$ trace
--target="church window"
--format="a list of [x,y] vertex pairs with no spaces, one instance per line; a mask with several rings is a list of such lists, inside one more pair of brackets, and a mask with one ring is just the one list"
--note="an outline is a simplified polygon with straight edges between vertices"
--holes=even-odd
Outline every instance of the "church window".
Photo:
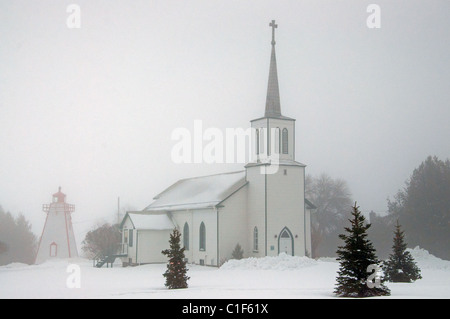
[[282,131],[282,153],[284,154],[288,154],[288,131],[285,127]]
[[202,222],[200,226],[199,235],[199,250],[205,250],[206,248],[206,228],[204,223]]
[[255,225],[253,233],[253,251],[256,252],[258,251],[258,229]]
[[184,224],[183,231],[183,243],[185,250],[189,250],[189,226],[187,222]]
[[129,229],[128,243],[129,247],[132,247],[133,245],[133,229]]
[[259,129],[256,129],[256,154],[259,155],[260,151],[260,134]]
[[123,242],[126,244],[128,244],[128,229],[124,228],[123,233]]
[[275,130],[274,145],[274,150],[276,154],[280,154],[281,152],[281,139],[280,128],[277,127]]
[[264,151],[265,142],[264,144],[265,139],[264,134],[264,128],[260,128],[260,143],[259,150],[261,154],[264,154],[265,150]]

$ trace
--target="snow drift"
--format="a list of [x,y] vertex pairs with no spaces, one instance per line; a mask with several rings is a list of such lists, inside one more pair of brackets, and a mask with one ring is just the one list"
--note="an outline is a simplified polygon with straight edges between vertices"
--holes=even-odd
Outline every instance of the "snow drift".
[[420,269],[450,270],[450,261],[444,260],[437,257],[431,254],[426,250],[417,246],[413,249],[408,248],[407,251],[409,251]]
[[282,270],[280,271],[298,269],[313,266],[319,264],[316,260],[306,257],[290,256],[285,253],[281,253],[280,255],[276,256],[269,256],[258,258],[253,257],[237,260],[233,259],[228,261],[219,268],[228,270],[232,269],[249,270],[254,270],[258,269],[263,270]]

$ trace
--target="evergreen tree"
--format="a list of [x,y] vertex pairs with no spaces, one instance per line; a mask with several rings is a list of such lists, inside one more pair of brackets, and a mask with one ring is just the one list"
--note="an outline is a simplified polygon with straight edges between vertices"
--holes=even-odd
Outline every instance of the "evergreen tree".
[[417,266],[412,256],[409,251],[406,251],[407,245],[404,239],[404,231],[402,231],[397,219],[397,221],[395,228],[393,244],[393,253],[389,255],[389,259],[383,264],[383,268],[386,280],[393,282],[412,282],[422,278],[420,270]]
[[17,218],[14,218],[12,214],[8,212],[4,212],[0,205],[0,265],[3,265],[15,262],[30,264],[34,263],[37,244],[37,239],[35,235],[31,230],[31,225],[21,213]]
[[449,230],[450,220],[450,159],[444,161],[439,159],[435,156],[430,156],[415,169],[403,188],[395,195],[393,200],[388,200],[388,209],[394,220],[398,219],[402,220],[402,227],[408,235],[408,242],[413,247],[418,245],[438,257],[444,259],[450,259],[450,234]]
[[367,231],[371,226],[365,222],[365,218],[361,213],[356,203],[352,208],[351,219],[349,219],[352,227],[344,227],[348,235],[340,233],[339,238],[343,240],[345,244],[344,246],[339,246],[337,252],[338,257],[337,260],[340,261],[340,267],[338,272],[337,283],[334,293],[343,297],[365,297],[385,295],[389,295],[390,291],[384,284],[382,279],[370,289],[368,282],[371,274],[368,270],[370,265],[377,265],[379,261],[376,256],[372,243],[367,238]]
[[165,286],[170,289],[187,288],[188,286],[187,281],[191,278],[186,275],[187,271],[184,252],[185,248],[180,246],[180,241],[181,233],[175,228],[171,234],[169,243],[170,245],[170,249],[163,250],[161,254],[167,255],[169,259],[166,272],[162,275],[166,278]]
[[235,259],[239,260],[243,258],[243,256],[244,252],[243,252],[242,248],[239,243],[237,243],[234,250],[233,250],[232,254],[232,258]]

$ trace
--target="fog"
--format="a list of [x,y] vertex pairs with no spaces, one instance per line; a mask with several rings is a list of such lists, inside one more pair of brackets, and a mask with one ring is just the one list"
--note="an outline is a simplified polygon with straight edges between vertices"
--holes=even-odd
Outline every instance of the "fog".
[[[32,223],[34,232],[40,236],[45,219],[42,207],[61,186],[68,202],[77,206],[73,216],[75,235],[79,243],[93,225],[104,221],[115,222],[118,196],[122,209],[144,209],[161,190],[182,178],[243,169],[243,164],[177,164],[171,159],[172,133],[177,127],[193,130],[194,120],[201,120],[204,128],[248,128],[251,120],[263,116],[269,67],[271,32],[269,21],[277,21],[276,44],[282,115],[296,119],[296,160],[307,165],[307,174],[316,175],[325,172],[332,177],[346,180],[356,201],[363,211],[383,212],[387,210],[387,197],[395,194],[416,167],[430,154],[443,159],[450,157],[450,67],[450,1],[376,1],[380,8],[381,26],[373,29],[367,27],[367,7],[373,1],[218,1],[110,1],[16,1],[0,1],[0,206],[16,215],[22,213]],[[72,2],[80,7],[80,28],[69,28],[67,8]]]

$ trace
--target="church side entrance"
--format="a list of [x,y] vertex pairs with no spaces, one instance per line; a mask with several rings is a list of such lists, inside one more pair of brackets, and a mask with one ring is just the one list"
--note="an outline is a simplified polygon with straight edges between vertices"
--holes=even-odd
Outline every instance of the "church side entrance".
[[293,255],[293,238],[291,233],[287,227],[285,227],[280,233],[278,243],[278,254],[282,253],[283,252],[287,254],[288,255]]

